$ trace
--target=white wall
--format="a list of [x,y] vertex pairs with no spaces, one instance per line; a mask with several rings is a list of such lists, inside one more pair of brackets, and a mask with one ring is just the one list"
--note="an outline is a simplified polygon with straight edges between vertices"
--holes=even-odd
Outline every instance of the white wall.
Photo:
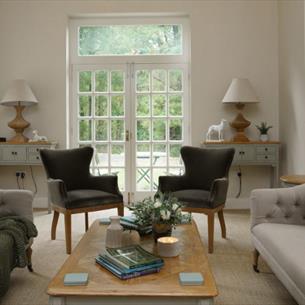
[[304,1],[290,1],[280,1],[279,10],[279,23],[280,45],[279,51],[280,57],[280,84],[279,88],[280,92],[280,127],[281,141],[285,144],[283,148],[282,161],[282,173],[286,173],[304,174],[305,170],[305,143],[304,138],[305,122],[304,118],[305,110],[305,75],[304,22]]
[[[209,125],[218,122],[222,117],[231,120],[235,115],[235,108],[222,105],[221,101],[232,78],[237,76],[249,78],[262,102],[258,105],[246,106],[245,116],[254,123],[264,120],[274,126],[270,133],[272,139],[278,139],[278,9],[276,1],[225,1],[144,1],[124,1],[0,1],[0,95],[2,95],[10,80],[17,78],[26,78],[40,102],[37,107],[27,108],[24,115],[40,133],[58,141],[61,147],[65,147],[66,139],[65,129],[66,125],[66,33],[69,16],[112,13],[151,13],[166,12],[185,13],[190,16],[192,42],[191,46],[192,98],[191,104],[192,112],[192,144],[198,146],[203,139]],[[244,181],[245,189],[242,196],[246,198],[252,188],[269,186],[269,170],[245,168]],[[0,107],[0,135],[9,137],[13,134],[5,124],[14,117],[13,109]],[[0,169],[0,187],[15,187],[14,167],[5,169]],[[38,197],[46,197],[45,179],[42,169],[35,168],[39,188]],[[237,191],[236,173],[233,169],[231,178],[230,197]],[[254,139],[259,137],[253,125],[248,130],[249,136]],[[232,205],[237,205],[237,201],[231,201]],[[26,183],[31,188],[31,180]],[[226,135],[230,137],[230,130]]]

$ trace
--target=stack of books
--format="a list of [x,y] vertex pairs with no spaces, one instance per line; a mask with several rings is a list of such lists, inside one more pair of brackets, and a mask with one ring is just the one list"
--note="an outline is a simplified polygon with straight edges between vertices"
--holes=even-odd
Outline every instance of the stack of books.
[[96,262],[100,265],[105,268],[119,278],[124,280],[158,272],[159,272],[162,267],[164,263],[163,259],[153,255],[142,248],[142,247],[138,245],[136,246],[130,246],[119,248],[112,249],[108,248],[96,258]]
[[140,235],[146,235],[151,233],[152,231],[152,225],[150,225],[143,227],[138,226],[135,222],[135,217],[131,216],[125,216],[121,217],[120,223],[123,227],[125,229],[134,230],[138,231]]

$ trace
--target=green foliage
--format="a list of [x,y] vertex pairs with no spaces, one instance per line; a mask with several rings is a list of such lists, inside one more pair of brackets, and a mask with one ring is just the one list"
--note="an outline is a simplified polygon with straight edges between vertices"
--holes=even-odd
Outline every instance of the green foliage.
[[182,54],[182,27],[179,25],[106,25],[104,26],[81,26],[79,30],[79,55],[83,56],[98,55],[143,55]]
[[255,125],[256,127],[260,132],[260,134],[267,134],[269,130],[270,129],[274,126],[269,126],[268,127],[267,122],[261,122],[260,125]]
[[150,225],[153,223],[157,223],[170,224],[174,226],[181,223],[183,218],[182,209],[181,211],[182,205],[178,200],[170,194],[166,194],[166,195],[159,193],[158,198],[154,199],[150,197],[146,198],[142,201],[134,204],[130,207],[130,211],[131,210],[136,219],[136,223],[140,226],[145,226]]

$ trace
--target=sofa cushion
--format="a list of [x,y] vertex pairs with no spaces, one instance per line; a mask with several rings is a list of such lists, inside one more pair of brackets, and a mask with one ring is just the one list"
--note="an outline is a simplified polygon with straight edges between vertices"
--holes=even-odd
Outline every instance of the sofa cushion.
[[122,202],[122,198],[118,195],[98,190],[86,189],[81,189],[79,190],[75,190],[67,192],[68,200],[68,202],[67,207],[76,208],[88,207],[95,206],[99,204],[104,204],[118,203]]
[[189,189],[185,190],[182,190],[173,192],[172,195],[178,199],[184,206],[188,207],[203,208],[210,207],[209,196],[210,196],[210,192],[204,190],[196,189]]
[[299,225],[264,223],[261,224],[257,225],[252,229],[252,232],[262,245],[287,274],[299,289],[305,294],[305,266],[304,262],[305,252],[305,226]]

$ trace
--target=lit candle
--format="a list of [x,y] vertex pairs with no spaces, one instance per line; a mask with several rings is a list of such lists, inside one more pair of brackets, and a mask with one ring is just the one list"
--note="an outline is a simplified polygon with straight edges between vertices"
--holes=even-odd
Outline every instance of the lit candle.
[[157,243],[158,254],[163,257],[173,257],[178,256],[180,251],[179,246],[179,242],[178,238],[174,237],[160,237],[162,238],[158,238]]

